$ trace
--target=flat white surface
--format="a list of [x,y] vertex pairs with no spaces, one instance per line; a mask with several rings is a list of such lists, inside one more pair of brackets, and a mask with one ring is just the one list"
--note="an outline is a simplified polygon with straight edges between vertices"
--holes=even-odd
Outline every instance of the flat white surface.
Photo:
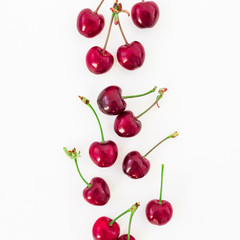
[[[142,68],[134,72],[130,72],[120,67],[116,60],[111,72],[97,77],[87,71],[85,64],[85,55],[89,48],[95,45],[103,46],[107,28],[96,38],[88,40],[79,35],[75,27],[77,14],[80,10],[87,7],[95,9],[99,1],[74,0],[70,1],[54,0],[33,1],[29,0],[1,0],[0,15],[0,75],[1,83],[0,92],[1,114],[0,136],[1,140],[0,175],[0,239],[5,240],[63,240],[92,239],[91,233],[92,225],[97,218],[105,215],[113,218],[139,200],[142,204],[133,219],[132,234],[137,240],[162,239],[169,240],[236,239],[240,239],[239,226],[240,203],[239,186],[239,133],[239,90],[240,72],[239,1],[205,0],[200,1],[184,0],[157,1],[161,11],[161,19],[156,27],[146,31],[136,28],[126,15],[121,14],[122,25],[129,41],[138,40],[144,45],[146,52],[146,61]],[[99,129],[91,111],[77,99],[79,94],[89,97],[97,111],[96,99],[99,92],[105,87],[114,84],[121,86],[125,95],[139,93],[150,89],[155,85],[169,89],[160,104],[160,109],[154,108],[149,114],[142,117],[143,129],[137,137],[130,139],[121,139],[114,134],[112,127],[114,119],[98,112],[102,122],[106,138],[116,141],[119,147],[119,157],[115,165],[108,169],[100,169],[91,162],[88,155],[88,147],[94,140],[100,140]],[[112,198],[105,207],[94,207],[85,202],[82,197],[82,191],[85,186],[78,175],[73,162],[66,157],[62,150],[63,146],[80,148],[82,155],[79,164],[85,178],[89,180],[96,175],[105,178],[111,188]],[[149,174],[143,179],[136,181],[130,179],[121,172],[121,162],[126,153],[132,150],[138,150],[143,154],[157,142],[175,130],[179,131],[181,135],[175,140],[170,140],[148,157],[152,164]],[[166,163],[163,198],[172,203],[174,210],[173,220],[167,225],[160,228],[147,223],[144,213],[147,202],[159,196],[160,170],[160,163]],[[136,100],[127,100],[128,108],[138,114],[152,102],[154,95]],[[118,29],[114,26],[108,49],[114,56],[117,49],[123,42]],[[112,1],[106,1],[100,12],[104,13],[108,26]],[[121,227],[121,233],[127,233],[128,215],[118,220]],[[130,9],[136,1],[122,1],[125,9]]]

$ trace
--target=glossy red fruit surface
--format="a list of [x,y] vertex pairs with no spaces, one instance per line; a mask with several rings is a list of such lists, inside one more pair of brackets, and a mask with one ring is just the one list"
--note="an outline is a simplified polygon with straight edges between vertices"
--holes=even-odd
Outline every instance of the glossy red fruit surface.
[[123,172],[130,177],[134,179],[138,179],[144,177],[148,172],[150,168],[150,163],[147,159],[142,157],[140,153],[136,151],[131,151],[133,152],[128,153],[124,159],[122,166]]
[[171,205],[168,201],[162,200],[162,204],[159,204],[159,200],[156,199],[149,202],[146,207],[146,215],[149,222],[155,225],[163,225],[167,223],[171,220],[173,212],[173,209]]
[[114,130],[119,136],[124,137],[131,137],[135,136],[140,132],[142,125],[140,121],[135,117],[131,111],[124,111],[117,116],[114,123]]
[[[120,240],[127,240],[128,236],[128,234],[125,234],[121,236],[117,239]],[[130,240],[135,240],[135,238],[130,235]]]
[[100,33],[104,27],[105,23],[105,21],[103,15],[94,12],[90,9],[83,9],[79,14],[77,20],[77,28],[80,34],[88,38],[90,38],[94,37]]
[[132,19],[135,25],[140,28],[150,28],[154,26],[157,22],[159,18],[160,14],[160,12],[158,6],[155,2],[151,1],[147,1],[145,2],[141,2],[136,4],[132,7],[131,14]]
[[111,222],[113,220],[107,217],[101,217],[94,223],[92,231],[93,239],[96,240],[117,240],[120,233],[120,228],[118,224],[119,223],[114,222],[112,226],[108,226]]
[[113,64],[114,60],[112,54],[105,50],[105,51],[101,48],[97,46],[93,47],[88,51],[88,52],[86,56],[86,63],[89,70],[91,72],[95,74],[100,74],[105,73],[110,70]]
[[124,45],[118,48],[117,54],[117,58],[120,64],[125,68],[129,70],[134,70],[142,66],[144,62],[145,58],[145,52],[144,48],[141,43],[135,41],[127,45]]
[[112,141],[105,141],[104,143],[102,142],[95,142],[92,144],[91,145],[89,149],[89,154],[92,160],[97,166],[102,167],[108,167],[112,166],[115,162],[117,158],[118,154],[118,149],[116,144]]
[[110,190],[106,182],[102,178],[96,177],[92,179],[90,183],[91,186],[90,187],[86,187],[83,191],[83,196],[86,201],[93,205],[97,205],[100,206],[104,205],[109,201],[110,197]]
[[117,115],[122,112],[126,109],[126,103],[122,97],[122,90],[120,87],[116,86],[110,86],[106,88],[99,94],[97,101],[99,108],[102,112],[108,115]]

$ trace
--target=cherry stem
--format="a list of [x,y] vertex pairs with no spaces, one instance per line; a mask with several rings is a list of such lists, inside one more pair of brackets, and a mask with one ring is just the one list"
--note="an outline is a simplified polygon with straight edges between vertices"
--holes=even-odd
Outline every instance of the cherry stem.
[[163,178],[164,168],[164,164],[162,164],[161,178],[161,182],[160,193],[159,204],[162,204],[162,196],[163,182]]
[[127,240],[131,239],[130,238],[130,234],[131,224],[134,213],[135,212],[131,212],[130,218],[129,221],[128,231],[128,235]]
[[102,53],[104,54],[107,47],[107,46],[109,39],[111,31],[114,18],[114,14],[113,13],[111,19],[108,32],[104,47],[103,48],[103,52]]
[[77,158],[74,159],[76,166],[77,170],[81,178],[85,183],[88,187],[92,187],[91,186],[84,178],[81,173],[77,162]]
[[101,2],[95,11],[96,15],[97,14],[103,3],[105,1],[103,0]]
[[156,88],[157,89],[156,85],[153,89],[145,93],[137,95],[126,96],[122,96],[123,99],[134,98],[141,97],[149,94],[155,92]]
[[167,140],[168,139],[177,137],[179,134],[178,132],[174,132],[174,133],[170,135],[162,140],[157,144],[149,151],[142,157],[144,158],[148,157],[146,156],[148,155],[156,148],[161,144]]
[[118,24],[119,28],[124,40],[126,45],[130,45],[129,44],[123,31],[122,27],[120,23],[120,19],[118,22]]
[[133,205],[127,210],[121,214],[109,223],[109,226],[113,226],[114,222],[115,222],[121,217],[126,214],[130,212],[133,214],[134,214],[136,210],[137,210],[140,205],[140,203],[138,202]]
[[137,119],[144,115],[146,113],[156,105],[157,105],[159,101],[163,96],[164,94],[167,90],[166,88],[163,88],[159,90],[159,94],[156,99],[154,103],[146,110],[136,117]]
[[104,143],[105,142],[102,126],[98,116],[96,112],[90,103],[89,100],[84,97],[79,96],[79,97],[82,101],[83,102],[90,107],[94,114],[96,118],[100,129],[102,142]]

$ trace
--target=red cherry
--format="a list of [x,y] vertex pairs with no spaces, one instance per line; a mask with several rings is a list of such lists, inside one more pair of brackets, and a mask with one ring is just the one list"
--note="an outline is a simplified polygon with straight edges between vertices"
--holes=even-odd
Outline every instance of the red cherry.
[[150,163],[147,159],[142,157],[140,153],[136,151],[134,151],[129,153],[128,153],[124,159],[122,167],[124,173],[128,175],[130,177],[134,179],[138,179],[144,177],[148,172],[150,168]]
[[131,137],[135,136],[140,132],[142,125],[140,121],[134,116],[133,112],[129,111],[125,111],[121,113],[120,113],[115,120],[114,125],[114,130],[119,136],[124,137]]
[[100,33],[104,27],[105,23],[105,21],[103,15],[92,11],[93,10],[86,8],[88,9],[83,9],[79,14],[77,20],[77,28],[80,34],[88,38],[90,38],[94,37]]
[[133,98],[135,98],[147,95],[155,91],[157,87],[155,87],[151,90],[150,91],[143,94],[128,96],[122,96],[122,90],[120,87],[116,86],[110,86],[106,88],[99,94],[97,101],[99,108],[102,112],[108,115],[117,115],[124,111],[125,110],[127,105],[124,99]]
[[144,155],[142,156],[139,152],[135,151],[128,153],[124,159],[122,166],[123,172],[130,177],[134,179],[138,179],[144,177],[149,171],[150,167],[150,163],[148,159],[145,158],[156,148],[161,144],[168,139],[177,137],[178,136],[178,132],[174,132],[174,133],[165,138],[157,144],[149,151]]
[[[128,238],[128,234],[125,234],[121,236],[117,239],[120,240],[127,240]],[[129,240],[135,240],[135,238],[130,235],[130,236]]]
[[117,240],[118,237],[120,233],[120,228],[117,222],[114,222],[112,226],[110,226],[110,224],[112,221],[113,220],[107,217],[102,217],[98,219],[97,220],[94,224],[92,231],[93,239],[96,240]]
[[171,220],[173,212],[173,209],[171,205],[168,201],[162,200],[162,204],[159,204],[159,200],[156,199],[149,202],[146,207],[146,215],[149,222],[155,225],[163,225],[167,223]]
[[92,143],[89,149],[89,154],[91,158],[96,165],[100,167],[108,167],[112,166],[115,162],[117,158],[118,154],[118,149],[116,144],[112,141],[105,141],[104,143],[102,142],[96,142]]
[[90,187],[86,187],[83,191],[83,195],[85,200],[91,204],[100,206],[104,205],[109,201],[110,197],[110,192],[109,188],[107,184],[102,178],[96,177],[94,178],[93,178],[89,184],[90,184]]
[[142,66],[144,62],[145,58],[145,51],[141,43],[135,41],[129,44],[126,44],[118,48],[117,54],[117,58],[120,64],[125,68],[129,70],[134,70]]
[[105,73],[110,70],[113,64],[114,60],[112,54],[105,50],[97,46],[93,47],[88,51],[88,52],[86,56],[86,63],[89,70],[91,72],[95,74],[101,74]]
[[157,22],[159,18],[160,12],[158,6],[155,2],[151,1],[143,2],[145,1],[138,3],[133,6],[131,12],[131,16],[134,23],[137,27],[142,28],[150,28],[154,26]]

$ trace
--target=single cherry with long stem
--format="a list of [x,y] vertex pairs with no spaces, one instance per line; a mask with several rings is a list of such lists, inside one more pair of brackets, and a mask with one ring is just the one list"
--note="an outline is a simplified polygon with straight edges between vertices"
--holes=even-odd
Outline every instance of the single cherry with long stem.
[[106,204],[109,201],[110,197],[110,190],[107,183],[106,184],[105,180],[99,177],[92,178],[90,182],[88,183],[82,175],[79,168],[77,160],[80,156],[80,152],[77,152],[75,148],[72,150],[68,150],[64,147],[63,149],[64,151],[70,159],[74,159],[77,170],[80,176],[83,181],[87,186],[83,191],[83,196],[85,200],[89,203],[93,205],[102,206]]
[[162,88],[159,90],[159,94],[153,104],[146,110],[142,113],[135,117],[132,111],[125,111],[120,113],[116,118],[114,124],[114,131],[121,137],[131,137],[135,136],[140,132],[142,125],[139,119],[142,116],[146,113],[156,105],[157,105],[159,101],[167,90],[166,88]]
[[124,159],[122,166],[123,172],[131,178],[136,179],[142,178],[143,177],[149,172],[150,166],[150,162],[146,157],[155,149],[161,144],[167,140],[173,138],[177,137],[179,135],[178,132],[174,132],[174,133],[165,138],[157,144],[149,151],[144,155],[142,155],[137,151],[133,151],[127,154],[125,158]]
[[111,140],[105,141],[102,127],[98,116],[96,112],[90,103],[89,100],[84,97],[79,96],[79,97],[83,103],[84,103],[91,109],[95,116],[97,120],[100,129],[101,135],[101,142],[96,142],[92,143],[89,149],[89,153],[90,157],[95,164],[100,167],[108,167],[112,166],[115,162],[117,158],[118,154],[118,149],[116,144],[112,141]]
[[98,13],[98,12],[104,1],[105,0],[102,0],[96,10],[94,11],[88,8],[82,10],[79,14],[77,20],[77,28],[80,34],[88,38],[90,38],[94,37],[100,33],[103,29],[105,24],[105,20],[103,15]]
[[108,115],[117,115],[124,111],[125,110],[127,105],[125,101],[125,99],[134,98],[145,96],[154,92],[158,88],[156,87],[155,87],[151,90],[147,92],[142,94],[126,96],[122,96],[122,90],[120,87],[116,86],[110,86],[101,91],[101,92],[98,97],[97,102],[100,110],[104,113]]
[[173,214],[173,210],[172,206],[168,201],[164,200],[162,200],[163,179],[164,168],[164,164],[162,164],[161,183],[160,193],[160,197],[159,199],[155,199],[151,201],[147,204],[145,213],[148,220],[151,224],[158,225],[160,226],[165,224],[169,222],[171,219]]
[[[117,240],[120,234],[120,228],[117,222],[116,221],[121,217],[126,214],[130,212],[131,213],[130,217],[129,226],[129,234],[128,234],[130,237],[130,229],[132,218],[134,214],[140,205],[140,203],[135,203],[135,204],[121,214],[119,216],[112,220],[111,218],[107,217],[101,217],[98,219],[96,221],[93,226],[92,231],[93,239],[96,240]],[[131,238],[127,238],[128,240]]]
[[137,3],[132,7],[131,14],[132,19],[134,24],[138,27],[143,29],[144,28],[151,28],[157,24],[160,14],[159,8],[157,4],[155,2],[151,1],[146,1],[142,0],[142,2]]

